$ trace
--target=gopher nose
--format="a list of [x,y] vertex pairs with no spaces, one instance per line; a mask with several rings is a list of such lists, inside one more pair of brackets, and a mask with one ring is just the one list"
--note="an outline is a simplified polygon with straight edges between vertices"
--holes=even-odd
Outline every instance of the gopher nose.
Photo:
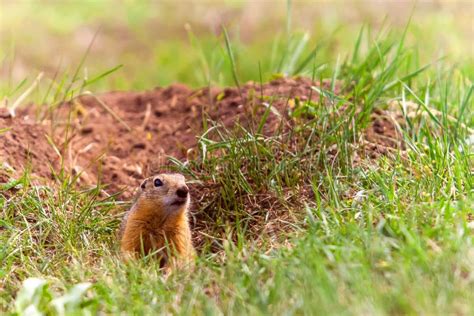
[[181,198],[183,198],[187,197],[189,191],[187,187],[186,186],[179,188],[176,192],[177,196]]

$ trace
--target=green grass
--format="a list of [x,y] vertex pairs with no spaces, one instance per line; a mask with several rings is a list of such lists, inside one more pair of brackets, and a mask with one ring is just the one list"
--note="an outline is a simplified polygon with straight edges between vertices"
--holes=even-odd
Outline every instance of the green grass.
[[[34,186],[27,170],[23,177],[2,185],[0,196],[0,311],[21,312],[31,301],[38,310],[55,315],[62,305],[70,313],[143,314],[167,313],[180,314],[391,314],[472,314],[474,294],[474,253],[472,217],[474,208],[473,151],[465,142],[474,123],[472,95],[474,74],[468,61],[456,66],[453,57],[429,56],[428,48],[412,38],[428,41],[412,25],[407,28],[385,27],[378,33],[369,27],[346,36],[336,33],[331,41],[352,42],[351,48],[334,49],[291,29],[289,22],[286,36],[247,46],[230,33],[224,37],[210,38],[188,33],[193,52],[190,57],[180,52],[181,42],[169,41],[163,49],[156,47],[161,56],[170,56],[157,64],[169,64],[160,75],[193,84],[239,84],[250,79],[256,82],[286,73],[328,78],[342,89],[336,96],[333,89],[313,91],[323,96],[320,103],[295,101],[296,106],[290,114],[296,125],[292,130],[282,129],[272,135],[262,136],[261,129],[265,116],[247,128],[225,129],[212,121],[201,135],[196,159],[185,165],[175,161],[176,169],[184,173],[199,188],[208,189],[195,216],[208,217],[203,247],[193,272],[180,271],[165,279],[154,261],[147,259],[125,263],[118,256],[115,234],[120,220],[119,203],[112,198],[100,198],[100,187],[78,192],[73,176],[60,172],[54,186]],[[407,149],[375,160],[367,158],[358,141],[373,109],[385,109],[392,99],[415,101],[423,114],[407,118],[403,131]],[[87,84],[82,75],[83,67],[79,57],[78,67],[53,80],[50,92],[44,86],[30,96],[51,104],[84,92]],[[112,74],[94,67],[98,76],[89,76],[90,88],[149,87],[154,83],[145,71],[133,84],[121,78],[121,69]],[[45,279],[32,294],[25,291],[15,299],[23,281],[30,277]],[[14,99],[28,88],[17,84],[4,89]],[[92,282],[84,294],[73,285]],[[199,65],[198,70],[189,75],[189,65]],[[180,68],[188,70],[185,77],[181,77]],[[362,158],[361,163],[353,163],[357,155]],[[129,14],[144,14],[139,9]],[[32,283],[24,287],[33,291]]]

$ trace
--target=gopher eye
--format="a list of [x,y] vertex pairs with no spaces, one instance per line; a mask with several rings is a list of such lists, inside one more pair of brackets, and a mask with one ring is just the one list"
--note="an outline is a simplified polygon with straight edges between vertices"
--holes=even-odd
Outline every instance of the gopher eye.
[[155,187],[159,187],[163,185],[163,182],[158,178],[157,177],[154,181],[154,185]]

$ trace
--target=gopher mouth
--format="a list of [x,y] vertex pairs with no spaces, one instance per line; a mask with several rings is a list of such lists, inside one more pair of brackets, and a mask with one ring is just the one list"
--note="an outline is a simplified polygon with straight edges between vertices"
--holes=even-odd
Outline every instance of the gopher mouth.
[[180,206],[184,204],[185,204],[186,200],[187,199],[178,199],[174,200],[171,204],[171,205],[176,206]]

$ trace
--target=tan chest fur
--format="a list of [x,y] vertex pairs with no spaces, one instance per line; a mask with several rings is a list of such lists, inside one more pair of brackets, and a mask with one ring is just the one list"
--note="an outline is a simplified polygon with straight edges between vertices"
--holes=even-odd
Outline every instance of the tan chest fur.
[[145,200],[139,199],[131,209],[126,222],[122,236],[121,243],[121,250],[125,253],[138,253],[149,254],[155,252],[159,257],[167,258],[171,255],[175,255],[179,257],[190,258],[194,256],[194,250],[192,245],[191,234],[187,217],[187,210],[180,212],[176,212],[176,215],[171,214],[166,214],[158,204],[151,205]]

